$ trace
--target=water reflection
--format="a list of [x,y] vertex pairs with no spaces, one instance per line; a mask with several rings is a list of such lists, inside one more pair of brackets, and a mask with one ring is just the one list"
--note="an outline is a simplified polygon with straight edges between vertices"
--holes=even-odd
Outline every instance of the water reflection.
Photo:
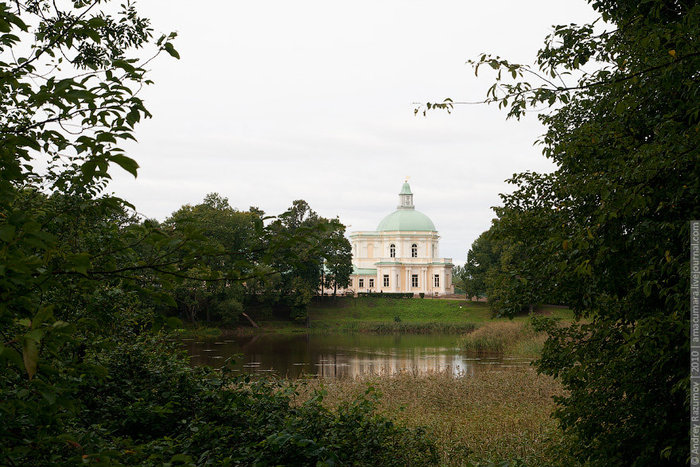
[[505,358],[499,355],[485,356],[474,356],[461,351],[455,346],[459,336],[450,334],[432,335],[308,334],[283,335],[277,334],[261,334],[213,341],[183,340],[183,345],[189,353],[193,364],[221,367],[229,356],[235,360],[234,369],[243,373],[268,373],[287,378],[312,377],[341,378],[354,377],[366,374],[393,374],[399,372],[425,373],[435,371],[448,371],[454,374],[471,374],[487,366],[517,366],[529,364],[529,359]]

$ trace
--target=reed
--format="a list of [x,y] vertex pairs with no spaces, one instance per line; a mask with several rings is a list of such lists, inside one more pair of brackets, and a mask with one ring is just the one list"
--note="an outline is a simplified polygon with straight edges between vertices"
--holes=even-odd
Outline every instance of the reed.
[[342,380],[311,380],[300,386],[299,401],[306,400],[314,388],[327,391],[324,401],[330,408],[349,401],[371,388],[380,393],[380,411],[400,423],[414,427],[423,426],[436,440],[441,458],[441,465],[453,466],[518,459],[530,466],[559,464],[557,449],[561,434],[550,414],[554,408],[553,396],[563,394],[561,385],[549,377],[537,374],[531,367],[521,367],[504,370],[479,370],[473,374],[456,377],[448,372],[437,372],[426,374],[404,373],[393,375],[371,376]]
[[542,347],[546,338],[546,334],[536,332],[528,322],[512,322],[494,321],[482,325],[472,332],[461,337],[458,342],[459,346],[467,351],[480,352],[497,352],[515,356],[536,357],[541,353]]

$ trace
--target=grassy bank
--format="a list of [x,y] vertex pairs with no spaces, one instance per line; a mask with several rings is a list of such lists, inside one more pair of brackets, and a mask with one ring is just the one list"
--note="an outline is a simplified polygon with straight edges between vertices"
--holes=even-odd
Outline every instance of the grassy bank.
[[410,334],[433,334],[440,333],[445,334],[468,333],[473,331],[477,326],[473,323],[451,323],[429,322],[424,323],[386,322],[349,322],[338,325],[327,325],[324,323],[318,323],[312,328],[318,331],[349,332],[363,332],[377,334],[391,334],[395,333]]
[[536,374],[534,370],[526,367],[503,370],[481,370],[467,377],[455,378],[444,372],[421,375],[404,373],[393,376],[368,376],[353,380],[315,380],[302,387],[302,396],[306,396],[313,389],[323,388],[327,393],[323,402],[332,407],[351,400],[371,386],[381,394],[380,403],[381,411],[403,424],[415,427],[422,426],[437,440],[442,465],[464,465],[468,462],[500,461],[510,459],[520,459],[530,466],[561,464],[555,451],[560,434],[555,421],[549,416],[554,407],[552,396],[562,394],[561,386],[551,378]]
[[[487,303],[444,299],[415,299],[357,298],[342,298],[334,299],[330,298],[312,304],[309,308],[309,320],[310,328],[320,330],[371,332],[406,332],[410,333],[469,332],[487,323],[512,321],[508,319],[493,319]],[[568,309],[557,307],[544,307],[537,312],[570,321],[572,314]],[[527,323],[528,317],[524,315],[515,318],[512,322]]]
[[[205,338],[218,336],[211,331],[218,326],[222,330],[224,335],[243,334],[253,334],[263,332],[288,333],[309,332],[363,332],[379,334],[404,333],[405,334],[468,333],[489,323],[527,323],[528,315],[517,316],[512,320],[504,318],[493,318],[486,303],[449,299],[394,299],[367,297],[358,298],[344,297],[326,297],[309,305],[308,310],[308,326],[303,322],[275,319],[272,311],[265,308],[246,310],[260,327],[255,328],[247,324],[236,327],[214,323],[188,326],[189,337]],[[572,311],[561,307],[542,307],[536,312],[561,319],[566,322],[572,319]]]

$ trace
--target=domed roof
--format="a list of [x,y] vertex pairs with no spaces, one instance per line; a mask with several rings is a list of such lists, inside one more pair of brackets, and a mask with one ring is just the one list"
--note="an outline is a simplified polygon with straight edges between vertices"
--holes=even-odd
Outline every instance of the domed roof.
[[435,226],[428,216],[414,209],[398,209],[384,218],[379,224],[376,230],[379,231],[436,231]]

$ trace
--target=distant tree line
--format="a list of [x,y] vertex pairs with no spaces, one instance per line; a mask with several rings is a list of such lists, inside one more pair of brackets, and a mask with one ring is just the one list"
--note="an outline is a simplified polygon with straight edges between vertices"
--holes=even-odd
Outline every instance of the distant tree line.
[[236,323],[246,306],[264,306],[275,310],[285,318],[304,319],[307,306],[313,296],[319,293],[323,282],[327,288],[347,287],[352,269],[350,244],[345,235],[345,226],[337,219],[322,218],[303,200],[294,201],[289,209],[275,218],[266,217],[264,212],[256,208],[245,211],[238,211],[230,206],[227,199],[213,193],[206,196],[202,204],[182,206],[159,226],[175,238],[189,242],[204,252],[193,267],[189,277],[183,277],[170,286],[176,309],[182,317],[191,321],[203,320]]

